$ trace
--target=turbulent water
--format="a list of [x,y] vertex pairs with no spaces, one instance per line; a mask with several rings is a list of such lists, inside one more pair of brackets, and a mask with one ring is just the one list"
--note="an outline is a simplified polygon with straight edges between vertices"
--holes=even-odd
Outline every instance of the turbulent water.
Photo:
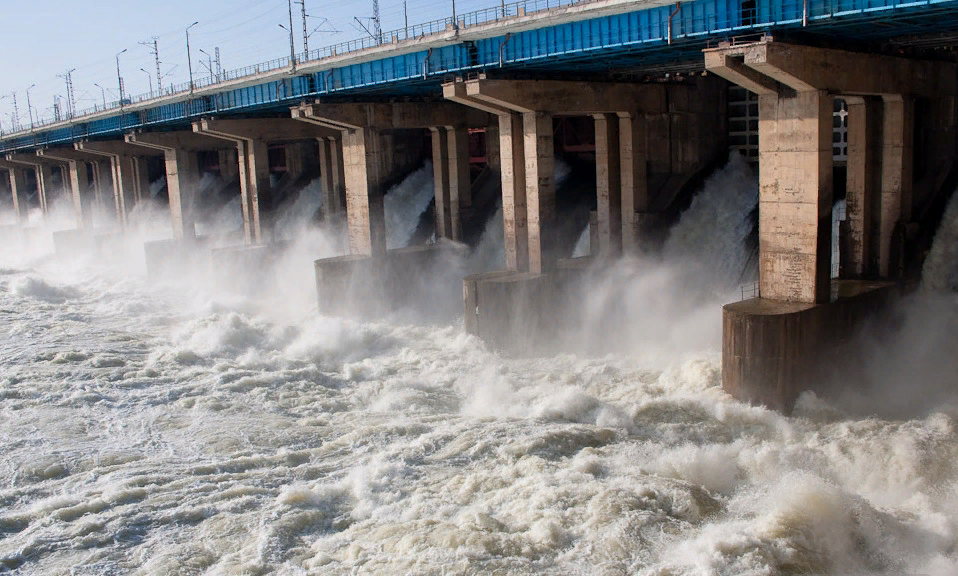
[[[653,358],[637,353],[510,360],[489,350],[458,327],[356,322],[317,315],[310,299],[253,300],[180,282],[150,285],[141,274],[94,260],[59,262],[47,256],[8,252],[0,256],[0,508],[0,568],[18,574],[668,574],[955,574],[958,570],[958,410],[941,405],[897,420],[856,416],[811,395],[804,396],[792,418],[736,402],[720,389],[720,361],[714,337],[721,309],[699,291],[693,300],[711,311],[680,314],[689,276],[658,271],[654,261],[637,265],[659,288],[657,300],[628,310],[640,324],[645,312],[669,329],[672,352]],[[752,182],[733,165],[733,179],[712,182],[713,190],[727,189],[729,224],[734,231],[754,200]],[[699,238],[681,226],[670,241],[672,254],[692,255]],[[724,204],[717,192],[690,208],[685,227]],[[735,277],[734,254],[704,270]],[[657,333],[630,332],[635,350],[656,344]],[[673,327],[655,313],[669,297]],[[701,247],[707,261],[722,249]]]

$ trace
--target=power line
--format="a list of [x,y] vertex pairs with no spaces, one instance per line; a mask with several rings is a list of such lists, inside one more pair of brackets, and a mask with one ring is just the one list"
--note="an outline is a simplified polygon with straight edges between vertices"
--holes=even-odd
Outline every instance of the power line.
[[142,41],[138,43],[149,48],[151,53],[155,58],[156,74],[158,91],[162,94],[162,81],[161,64],[158,47],[158,36],[152,36],[152,42],[146,42]]

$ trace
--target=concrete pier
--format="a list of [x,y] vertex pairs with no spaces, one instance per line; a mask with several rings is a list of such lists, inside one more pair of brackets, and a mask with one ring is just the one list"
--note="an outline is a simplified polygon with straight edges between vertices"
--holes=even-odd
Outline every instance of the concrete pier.
[[958,147],[955,138],[955,96],[958,92],[958,67],[951,63],[922,61],[765,41],[705,50],[706,69],[759,94],[760,236],[760,297],[724,307],[723,387],[738,398],[789,411],[802,390],[813,389],[825,366],[844,360],[834,349],[850,338],[860,321],[892,300],[901,292],[896,284],[846,283],[841,290],[830,280],[833,189],[832,119],[834,98],[844,98],[849,106],[847,188],[847,220],[842,229],[842,277],[900,279],[906,267],[903,229],[914,228],[913,215],[915,98],[924,99],[933,110],[951,110],[948,114],[930,116],[922,130],[951,137],[938,139],[936,154],[953,157]]
[[108,159],[110,166],[108,177],[104,176],[101,167],[98,182],[98,195],[103,202],[111,191],[117,220],[122,229],[128,229],[130,225],[130,213],[141,199],[150,196],[150,186],[146,163],[146,156],[157,155],[161,152],[151,148],[127,143],[123,141],[83,141],[75,144],[75,149]]
[[[370,298],[356,298],[358,285],[375,291],[386,310],[405,306],[418,270],[424,271],[441,248],[406,251],[387,251],[385,216],[383,198],[389,184],[422,162],[421,151],[411,146],[418,138],[400,138],[400,134],[422,134],[428,129],[433,135],[434,168],[436,177],[437,237],[452,239],[459,235],[455,227],[461,227],[461,207],[471,205],[471,200],[462,198],[468,194],[468,163],[464,153],[466,129],[470,126],[482,126],[488,123],[488,116],[448,102],[434,103],[358,104],[307,104],[292,110],[292,117],[297,120],[335,130],[341,133],[349,247],[349,257],[316,261],[317,287],[321,311],[347,310],[346,302],[352,302],[351,310],[356,311],[369,306]],[[331,173],[329,187],[334,189],[336,173],[331,151],[326,149],[324,161]],[[456,205],[452,201],[451,180],[455,181]],[[456,150],[450,153],[450,135]]]
[[28,214],[28,208],[26,196],[26,175],[24,174],[25,166],[4,160],[0,160],[0,168],[5,169],[8,177],[9,188],[12,198],[13,209],[17,222],[21,226],[27,222]]
[[[31,168],[34,172],[36,177],[37,195],[40,209],[45,218],[48,214],[48,198],[52,196],[54,188],[54,183],[53,170],[58,169],[62,175],[65,172],[63,163],[49,159],[40,158],[35,155],[18,153],[14,154],[6,154],[6,161]],[[66,179],[62,179],[65,186],[66,184]]]
[[[273,239],[272,218],[273,203],[269,168],[268,145],[272,143],[287,143],[288,153],[293,147],[290,142],[336,135],[336,131],[295,121],[289,118],[225,120],[212,118],[193,123],[193,130],[197,134],[231,143],[236,149],[242,200],[245,238],[247,243],[263,243]],[[294,163],[294,170],[301,174],[303,170],[301,156]]]
[[647,250],[652,241],[646,230],[650,215],[670,205],[683,186],[701,168],[725,154],[723,84],[709,80],[670,84],[609,83],[541,80],[509,80],[480,78],[444,84],[445,98],[498,116],[498,141],[507,270],[466,277],[464,284],[466,328],[494,345],[513,350],[542,348],[559,327],[555,320],[570,303],[563,299],[585,281],[590,260],[562,261],[558,255],[571,253],[571,247],[558,247],[554,166],[553,118],[564,116],[592,117],[595,128],[597,206],[592,258],[600,261]]

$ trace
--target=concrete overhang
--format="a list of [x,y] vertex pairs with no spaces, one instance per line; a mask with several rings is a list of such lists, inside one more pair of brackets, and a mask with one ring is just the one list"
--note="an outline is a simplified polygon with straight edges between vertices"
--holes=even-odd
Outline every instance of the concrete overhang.
[[432,102],[428,103],[321,103],[305,104],[291,110],[292,118],[321,125],[340,130],[352,130],[366,128],[381,130],[421,129],[442,126],[484,126],[488,124],[488,115],[452,102]]
[[162,154],[162,152],[151,148],[147,148],[141,145],[129,144],[124,141],[83,141],[73,144],[76,150],[106,157],[129,156],[127,157],[144,156],[150,156]]
[[56,160],[51,158],[43,158],[39,157],[35,154],[15,153],[6,154],[6,161],[16,164],[35,167],[44,166],[62,166],[65,162],[60,160]]
[[293,142],[319,138],[340,137],[340,131],[313,124],[298,121],[292,118],[250,119],[221,119],[211,118],[198,121],[193,123],[193,131],[198,134],[235,142],[257,140],[269,143]]
[[[484,103],[488,106],[524,113],[541,111],[559,115],[587,115],[618,112],[655,114],[667,112],[666,87],[660,84],[633,84],[542,80],[507,80],[479,78],[465,82],[465,98],[470,101]],[[460,97],[459,93],[452,87],[453,98]]]
[[78,161],[85,162],[96,162],[102,159],[101,155],[91,152],[82,152],[72,148],[46,148],[37,150],[37,156],[65,162],[74,162]]
[[189,151],[209,151],[234,148],[220,139],[185,131],[178,131],[174,132],[137,132],[125,134],[125,142],[165,152],[174,150]]
[[868,96],[884,96],[901,95],[939,97],[958,94],[958,65],[950,62],[919,60],[776,42],[769,37],[758,42],[738,45],[725,45],[704,51],[706,69],[734,83],[759,94],[772,94],[780,92],[783,86],[796,91],[820,90],[839,95]]

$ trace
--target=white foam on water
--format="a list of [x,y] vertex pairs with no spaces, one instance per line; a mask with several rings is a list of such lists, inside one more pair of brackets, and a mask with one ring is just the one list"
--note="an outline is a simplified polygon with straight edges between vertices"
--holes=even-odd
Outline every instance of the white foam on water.
[[[958,565],[958,444],[954,416],[937,410],[903,420],[852,416],[818,398],[804,395],[793,418],[736,402],[720,389],[720,358],[713,344],[697,342],[688,328],[720,325],[720,310],[711,298],[736,282],[743,256],[724,234],[736,234],[753,181],[745,174],[712,189],[740,212],[704,197],[684,215],[667,251],[701,265],[690,274],[652,261],[635,264],[621,285],[647,277],[660,296],[642,308],[658,331],[665,362],[623,348],[610,355],[512,359],[499,355],[455,326],[407,326],[327,318],[307,309],[288,315],[222,293],[148,284],[141,276],[107,273],[93,262],[65,264],[0,252],[0,412],[0,566],[16,574],[322,573],[505,574],[953,574]],[[709,225],[701,210],[736,230],[723,232],[719,223],[695,237],[692,222]],[[674,295],[692,277],[702,285]],[[642,346],[657,336],[650,326]]]

